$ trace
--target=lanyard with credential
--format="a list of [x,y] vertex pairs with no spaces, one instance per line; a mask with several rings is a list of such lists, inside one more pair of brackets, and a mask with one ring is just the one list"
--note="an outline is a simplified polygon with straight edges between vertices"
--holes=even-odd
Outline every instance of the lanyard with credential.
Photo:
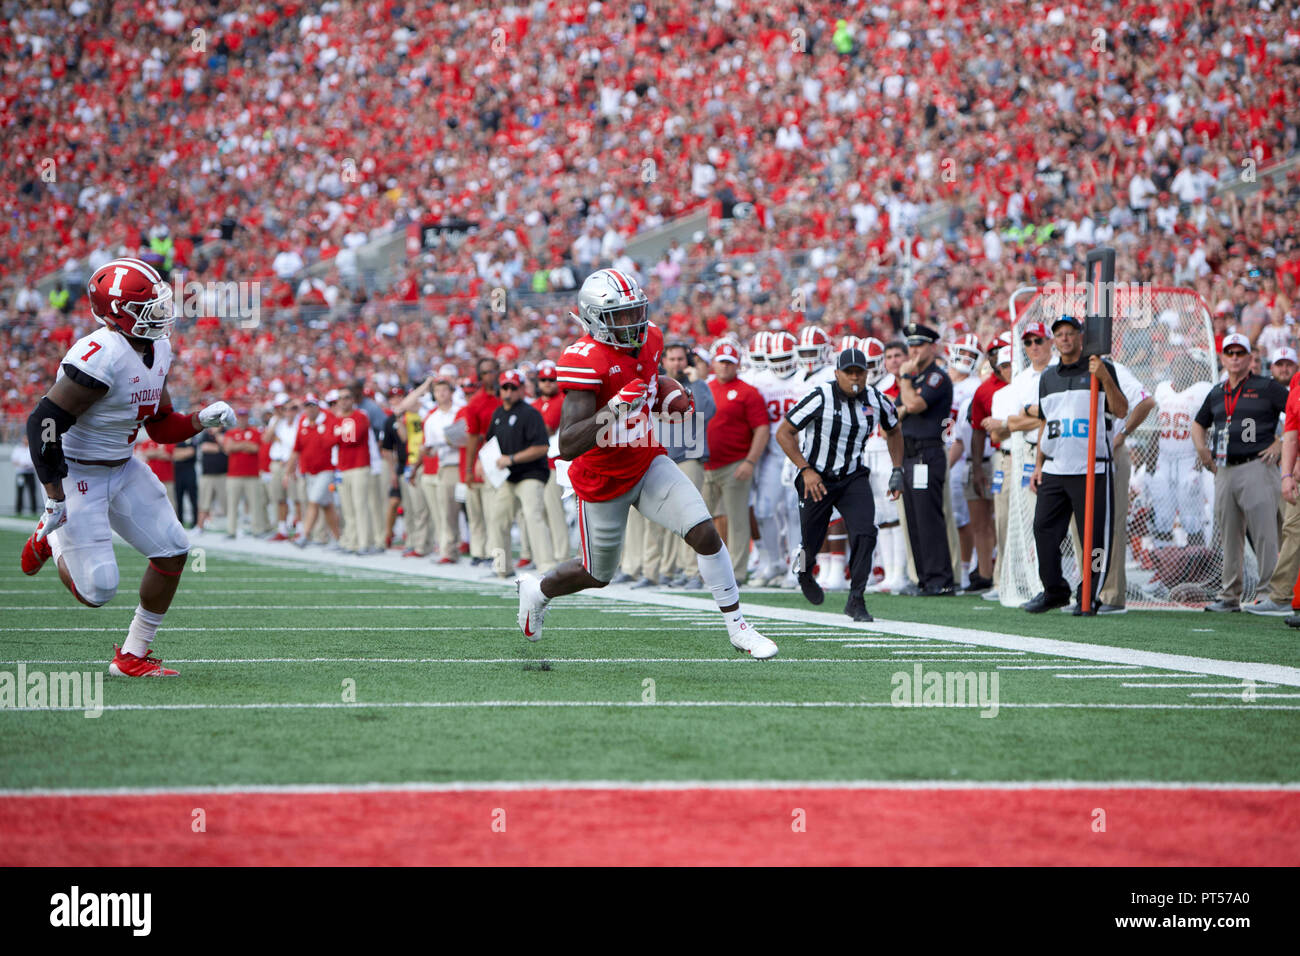
[[1235,390],[1229,389],[1225,381],[1224,404],[1226,415],[1225,425],[1217,443],[1216,452],[1216,464],[1221,466],[1226,462],[1228,441],[1232,420],[1243,389],[1248,379],[1244,378]]

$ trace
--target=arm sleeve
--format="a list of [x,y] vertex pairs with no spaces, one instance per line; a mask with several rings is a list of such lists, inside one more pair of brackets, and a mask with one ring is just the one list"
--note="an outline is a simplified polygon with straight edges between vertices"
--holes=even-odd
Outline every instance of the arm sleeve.
[[876,403],[880,413],[880,424],[886,430],[892,430],[898,426],[899,420],[896,409],[892,401],[878,390],[873,389],[875,395]]
[[1211,425],[1213,421],[1213,416],[1211,410],[1211,401],[1214,394],[1213,388],[1207,395],[1200,408],[1194,417],[1194,421],[1202,427],[1208,429]]
[[107,390],[110,386],[70,362],[65,362],[62,367],[65,374],[71,381],[83,387],[96,390]]
[[785,416],[786,420],[797,430],[801,430],[817,415],[821,412],[824,405],[825,397],[822,389],[818,387],[808,393]]

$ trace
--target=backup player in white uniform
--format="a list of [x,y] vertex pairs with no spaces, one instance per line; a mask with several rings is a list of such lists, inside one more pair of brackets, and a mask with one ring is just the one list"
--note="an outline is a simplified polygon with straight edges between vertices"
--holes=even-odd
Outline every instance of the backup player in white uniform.
[[[980,384],[980,380],[974,372],[983,356],[977,336],[964,333],[948,345],[948,370],[952,383],[952,407],[950,424],[944,433],[945,443],[950,452],[964,420],[969,404]],[[963,446],[964,452],[950,464],[947,488],[949,493],[954,524],[957,529],[962,560],[961,587],[965,587],[969,582],[965,565],[974,546],[969,509],[964,489],[969,466],[970,437],[968,433]]]
[[44,515],[23,548],[22,565],[25,574],[34,575],[53,556],[62,582],[81,603],[94,607],[105,605],[117,592],[120,577],[113,549],[114,531],[150,560],[139,589],[140,601],[123,646],[117,647],[108,671],[115,676],[174,676],[177,672],[164,668],[148,649],[174,596],[188,554],[189,542],[158,478],[131,452],[142,428],[158,443],[181,442],[208,427],[234,427],[235,414],[225,402],[218,402],[193,415],[174,413],[166,383],[171,361],[172,292],[154,268],[139,259],[114,259],[97,269],[88,284],[91,313],[103,326],[75,343],[62,362],[55,383],[27,421],[33,463],[46,495]]
[[789,460],[776,441],[776,427],[784,417],[807,393],[810,387],[798,366],[795,353],[796,341],[790,332],[778,331],[767,334],[765,364],[767,372],[749,382],[760,392],[772,427],[769,445],[760,459],[754,482],[754,511],[760,534],[758,545],[761,557],[757,580],[765,586],[780,586],[790,570],[785,556],[801,545],[797,495],[792,480],[783,480],[784,466]]
[[[1191,424],[1213,385],[1206,381],[1192,381],[1193,363],[1182,359],[1175,369],[1175,380],[1161,382],[1155,389],[1158,429],[1158,460],[1151,484],[1154,531],[1158,546],[1172,544],[1174,524],[1177,517],[1191,544],[1205,544],[1204,532],[1213,486],[1208,472],[1200,469],[1195,448],[1191,438]],[[1180,392],[1175,385],[1186,385]]]

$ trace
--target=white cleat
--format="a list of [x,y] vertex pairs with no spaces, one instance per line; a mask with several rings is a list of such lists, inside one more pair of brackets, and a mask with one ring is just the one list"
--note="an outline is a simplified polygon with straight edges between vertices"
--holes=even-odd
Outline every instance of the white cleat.
[[524,636],[533,642],[540,641],[548,600],[541,591],[539,576],[531,574],[524,574],[519,576],[516,583],[519,602],[518,622]]
[[733,647],[738,651],[745,652],[757,659],[768,659],[774,657],[778,652],[778,647],[774,642],[760,634],[746,622],[741,624],[737,631],[731,634],[730,641]]

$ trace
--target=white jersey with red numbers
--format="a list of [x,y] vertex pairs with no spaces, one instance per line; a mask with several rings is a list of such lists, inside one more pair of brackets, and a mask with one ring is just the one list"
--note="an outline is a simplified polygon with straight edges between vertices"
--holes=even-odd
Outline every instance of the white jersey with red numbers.
[[810,387],[803,372],[797,370],[785,379],[769,373],[758,376],[750,382],[758,391],[766,408],[770,429],[768,450],[780,459],[784,459],[784,453],[778,444],[776,436],[779,423],[784,417],[809,391]]
[[557,364],[557,379],[562,392],[585,391],[596,393],[598,410],[604,406],[628,384],[638,380],[647,383],[647,399],[637,413],[600,430],[595,447],[574,459],[568,471],[568,478],[579,498],[588,501],[605,501],[619,496],[633,488],[646,473],[652,460],[666,452],[656,439],[649,412],[657,397],[658,368],[663,348],[663,334],[653,322],[648,325],[647,341],[637,353],[618,349],[585,335],[566,349]]
[[950,445],[957,436],[958,427],[964,407],[968,404],[981,383],[980,379],[974,375],[969,375],[960,381],[952,380],[952,406],[948,422],[944,431],[944,437],[945,445]]
[[[890,373],[884,373],[874,386],[880,393],[888,398],[897,406],[899,397],[899,385],[894,375]],[[878,423],[876,428],[871,436],[867,440],[865,447],[865,454],[868,455],[873,452],[887,452],[887,441],[881,428]]]
[[57,378],[71,377],[74,382],[92,387],[106,386],[107,390],[74,424],[62,437],[62,447],[66,457],[95,461],[117,460],[129,457],[146,420],[157,414],[172,355],[170,342],[163,338],[152,343],[153,361],[150,367],[122,333],[107,327],[101,327],[74,343],[62,361]]
[[1168,458],[1195,458],[1196,452],[1191,436],[1191,426],[1196,415],[1212,387],[1210,382],[1196,382],[1182,392],[1175,391],[1171,382],[1165,381],[1157,386],[1155,392],[1158,432],[1158,453],[1161,460]]

